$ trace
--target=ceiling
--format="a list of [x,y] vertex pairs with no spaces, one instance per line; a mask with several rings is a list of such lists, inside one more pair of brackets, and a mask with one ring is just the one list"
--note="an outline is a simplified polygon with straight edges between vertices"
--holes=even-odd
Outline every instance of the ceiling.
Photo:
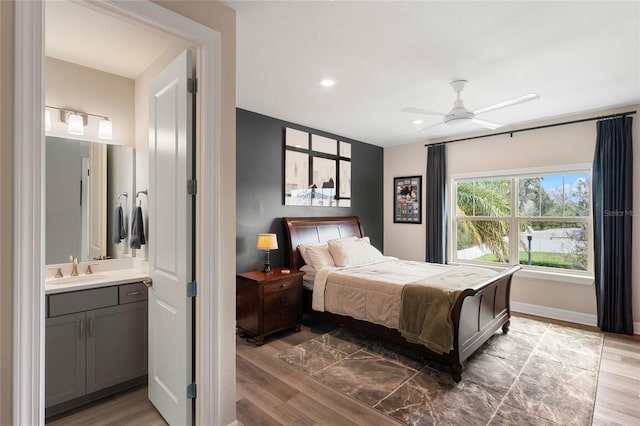
[[[640,1],[514,2],[454,1],[337,1],[223,1],[237,11],[237,107],[381,146],[390,146],[479,132],[480,126],[438,126],[419,131],[415,129],[438,122],[439,117],[403,113],[402,108],[415,107],[448,113],[456,96],[448,83],[456,79],[469,80],[461,96],[467,109],[474,110],[531,92],[539,93],[540,99],[483,114],[478,118],[506,124],[500,131],[526,123],[640,103]],[[158,31],[129,24],[71,1],[46,1],[46,55],[130,78],[136,78],[172,44],[181,42]],[[337,81],[332,88],[321,87],[319,80],[330,77]],[[411,123],[416,118],[426,119],[420,126]]]
[[[640,2],[542,2],[346,1],[223,1],[237,11],[237,107],[381,146],[389,146],[427,141],[432,138],[460,135],[483,129],[475,125],[461,126],[441,125],[421,131],[415,129],[440,121],[438,116],[425,116],[421,126],[411,122],[420,116],[400,111],[406,106],[446,112],[452,108],[455,95],[448,83],[457,79],[469,80],[461,96],[466,107],[473,110],[532,92],[539,93],[540,99],[483,114],[477,118],[506,124],[500,131],[530,122],[640,103]],[[323,78],[336,79],[335,87],[325,88],[318,83]]]
[[47,56],[132,79],[137,78],[170,47],[176,44],[185,45],[181,40],[149,27],[143,27],[97,11],[80,2],[54,0],[45,2],[45,52]]

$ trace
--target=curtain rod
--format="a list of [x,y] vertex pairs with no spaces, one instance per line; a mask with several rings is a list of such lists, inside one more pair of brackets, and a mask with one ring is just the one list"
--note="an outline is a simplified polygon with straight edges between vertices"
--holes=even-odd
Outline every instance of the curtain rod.
[[445,144],[470,140],[509,134],[513,137],[513,134],[516,133],[547,128],[566,125],[579,123],[591,121],[608,119],[627,116],[628,115],[632,115],[637,112],[634,110],[621,113],[575,120],[526,128],[483,135],[452,140],[431,144],[425,144],[425,146]]

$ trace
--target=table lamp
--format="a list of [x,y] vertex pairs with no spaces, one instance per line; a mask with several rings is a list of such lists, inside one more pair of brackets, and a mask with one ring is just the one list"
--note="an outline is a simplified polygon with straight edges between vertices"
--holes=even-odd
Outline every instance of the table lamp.
[[278,245],[277,238],[276,234],[259,234],[257,242],[257,249],[265,251],[265,264],[263,272],[269,273],[273,271],[270,266],[269,254],[270,250],[278,249]]

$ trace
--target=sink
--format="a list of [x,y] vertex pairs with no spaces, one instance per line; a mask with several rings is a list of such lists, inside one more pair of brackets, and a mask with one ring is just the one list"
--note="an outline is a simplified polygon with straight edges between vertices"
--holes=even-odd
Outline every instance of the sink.
[[59,278],[52,278],[47,280],[45,284],[49,285],[77,284],[91,283],[90,282],[100,281],[108,278],[108,275],[94,274],[88,275],[70,276]]

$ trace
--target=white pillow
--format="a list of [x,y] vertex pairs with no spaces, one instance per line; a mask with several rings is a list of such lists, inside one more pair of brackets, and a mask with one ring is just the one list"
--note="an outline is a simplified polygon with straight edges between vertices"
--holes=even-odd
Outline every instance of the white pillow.
[[306,252],[310,260],[310,264],[315,270],[319,270],[327,266],[336,266],[333,258],[326,243],[321,245],[308,245]]
[[321,242],[323,243],[318,243],[302,244],[298,245],[298,250],[303,259],[305,263],[306,264],[312,266],[311,260],[308,254],[307,249],[308,247],[313,246],[327,246],[327,242]]
[[337,267],[352,267],[374,262],[383,257],[381,252],[371,245],[368,237],[352,240],[332,240],[328,241],[329,251]]
[[[312,262],[310,257],[309,256],[307,251],[308,247],[313,246],[321,246],[328,247],[326,242],[319,242],[315,243],[301,244],[297,247],[300,254],[305,262],[305,264],[312,266]],[[354,240],[359,238],[355,236],[351,237],[342,238],[345,240]]]

